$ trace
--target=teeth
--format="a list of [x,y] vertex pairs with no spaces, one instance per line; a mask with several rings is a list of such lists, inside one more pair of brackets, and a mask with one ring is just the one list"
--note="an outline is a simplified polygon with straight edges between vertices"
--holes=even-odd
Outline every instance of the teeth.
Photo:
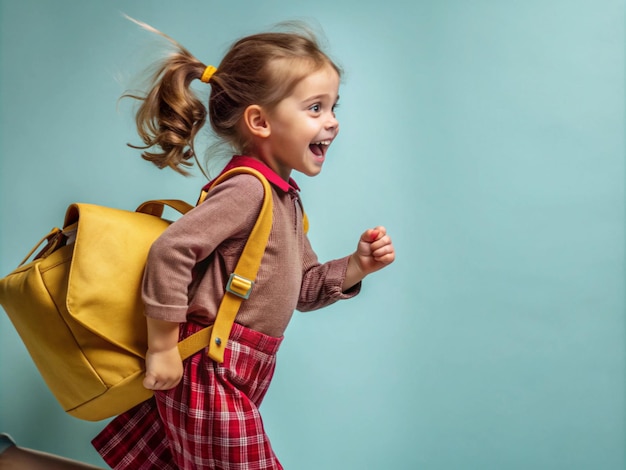
[[329,140],[324,141],[314,142],[314,145],[323,145],[327,146],[330,145],[331,141]]

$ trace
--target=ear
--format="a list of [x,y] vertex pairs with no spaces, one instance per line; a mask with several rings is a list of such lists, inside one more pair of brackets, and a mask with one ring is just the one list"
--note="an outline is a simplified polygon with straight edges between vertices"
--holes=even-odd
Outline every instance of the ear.
[[271,133],[269,120],[266,112],[260,105],[250,105],[244,110],[243,119],[245,126],[250,133],[254,136],[262,138],[267,138]]

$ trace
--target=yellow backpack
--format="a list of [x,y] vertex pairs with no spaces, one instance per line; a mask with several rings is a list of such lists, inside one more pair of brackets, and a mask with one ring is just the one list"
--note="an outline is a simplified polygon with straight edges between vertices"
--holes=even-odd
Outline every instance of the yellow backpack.
[[[67,209],[63,229],[55,228],[32,250],[18,268],[0,280],[0,301],[48,386],[65,411],[80,419],[96,421],[118,415],[150,397],[153,393],[142,386],[147,339],[146,324],[140,292],[140,286],[149,247],[171,222],[161,218],[165,206],[169,206],[184,214],[193,207],[177,199],[144,202],[135,212],[88,204],[72,204]],[[210,357],[221,363],[233,322],[242,301],[249,296],[267,243],[272,222],[272,198],[269,183],[258,171],[247,167],[237,167],[220,176],[210,188],[237,174],[248,173],[257,177],[264,185],[265,194],[261,211],[234,272],[230,277],[215,323],[178,344],[183,359],[208,346]],[[31,262],[24,264],[44,241],[46,245]]]

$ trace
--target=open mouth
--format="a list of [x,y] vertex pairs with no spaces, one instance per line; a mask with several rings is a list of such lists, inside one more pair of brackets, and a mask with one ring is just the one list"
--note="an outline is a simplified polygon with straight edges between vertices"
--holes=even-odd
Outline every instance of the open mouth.
[[330,145],[332,141],[330,140],[327,140],[323,141],[315,142],[309,145],[310,150],[311,149],[312,153],[318,157],[324,157],[329,145]]

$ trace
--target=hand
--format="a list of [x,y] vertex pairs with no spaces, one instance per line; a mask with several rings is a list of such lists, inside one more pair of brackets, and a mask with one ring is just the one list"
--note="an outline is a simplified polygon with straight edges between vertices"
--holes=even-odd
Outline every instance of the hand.
[[173,348],[160,351],[154,351],[148,350],[146,357],[146,374],[142,385],[149,390],[168,390],[175,387],[181,380],[183,372],[182,360],[177,346]]
[[379,226],[375,228],[366,230],[361,236],[354,257],[360,270],[364,276],[381,269],[394,261],[395,257],[395,251],[391,239],[386,233],[385,227]]
[[366,230],[361,236],[357,245],[357,249],[350,258],[347,269],[345,279],[343,285],[343,290],[346,291],[360,281],[367,275],[379,270],[395,261],[395,251],[390,237],[388,236],[384,227],[379,226],[375,228]]

